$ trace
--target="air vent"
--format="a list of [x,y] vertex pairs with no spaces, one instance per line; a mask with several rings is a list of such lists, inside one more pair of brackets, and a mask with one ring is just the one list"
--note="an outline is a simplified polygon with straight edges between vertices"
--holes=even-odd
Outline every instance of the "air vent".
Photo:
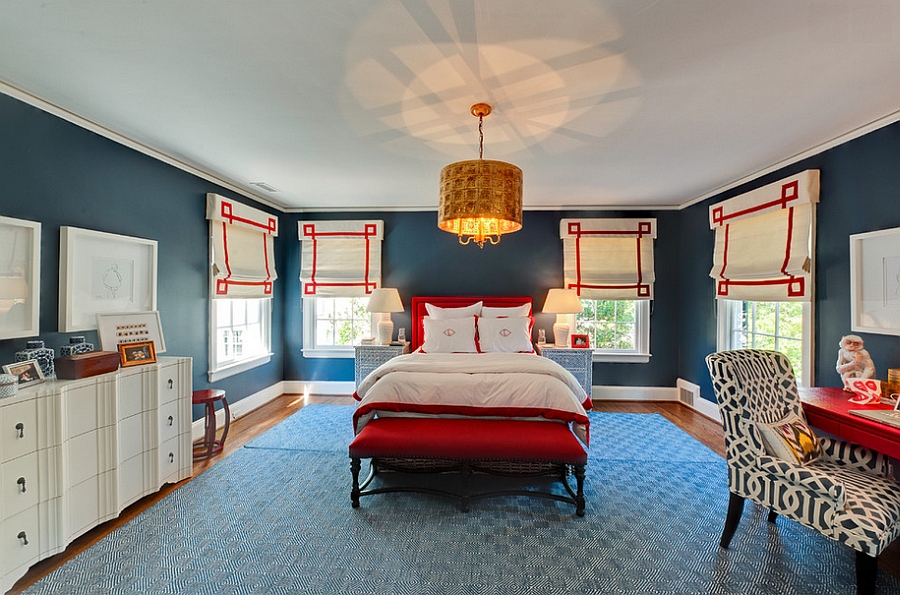
[[700,387],[695,384],[679,378],[677,382],[678,396],[678,400],[688,406],[693,408],[695,407],[695,403],[700,397]]
[[255,182],[250,182],[250,184],[257,187],[270,193],[278,193],[279,190],[267,183],[263,181],[257,181]]

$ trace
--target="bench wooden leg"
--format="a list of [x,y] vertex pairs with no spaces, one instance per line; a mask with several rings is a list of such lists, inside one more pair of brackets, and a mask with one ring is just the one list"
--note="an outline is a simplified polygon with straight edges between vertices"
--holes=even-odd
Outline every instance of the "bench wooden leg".
[[585,476],[585,466],[583,465],[574,465],[574,472],[576,480],[576,516],[585,516],[585,510],[584,486]]
[[351,460],[352,485],[351,494],[351,504],[353,508],[358,508],[360,505],[359,473],[361,468],[361,462],[359,457],[352,457]]

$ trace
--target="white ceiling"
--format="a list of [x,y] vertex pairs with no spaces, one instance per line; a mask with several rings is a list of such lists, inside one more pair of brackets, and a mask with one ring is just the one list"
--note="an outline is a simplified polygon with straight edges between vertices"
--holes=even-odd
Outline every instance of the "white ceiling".
[[[484,158],[510,161],[524,169],[524,208],[597,207],[663,207],[683,205],[835,141],[900,117],[900,2],[893,0],[105,0],[65,1],[0,0],[0,78],[9,94],[22,97],[127,142],[285,209],[436,209],[439,170],[449,162],[478,157],[477,119],[468,113],[473,102],[490,102],[495,112],[484,121]],[[250,184],[261,180],[279,190],[272,194]]]

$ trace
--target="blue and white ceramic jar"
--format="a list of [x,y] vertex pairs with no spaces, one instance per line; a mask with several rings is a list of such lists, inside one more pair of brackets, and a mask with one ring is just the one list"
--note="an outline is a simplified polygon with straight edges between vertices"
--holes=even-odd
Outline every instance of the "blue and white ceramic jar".
[[69,344],[60,347],[60,356],[66,356],[90,352],[94,350],[93,344],[85,342],[85,336],[74,336],[69,338]]
[[31,360],[33,359],[37,361],[42,373],[46,377],[53,376],[55,372],[54,363],[55,353],[52,348],[45,348],[44,341],[36,340],[26,342],[26,349],[15,353],[15,361],[19,362]]

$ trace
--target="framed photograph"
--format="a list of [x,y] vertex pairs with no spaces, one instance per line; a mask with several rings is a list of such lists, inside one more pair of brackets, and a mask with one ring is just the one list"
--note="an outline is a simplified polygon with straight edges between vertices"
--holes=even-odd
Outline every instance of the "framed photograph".
[[590,346],[589,336],[586,334],[571,334],[572,348],[589,348]]
[[851,327],[853,331],[892,335],[900,335],[900,227],[871,232],[851,235],[850,242]]
[[59,317],[59,332],[67,332],[97,329],[97,314],[115,313],[148,312],[156,310],[157,268],[157,241],[64,226],[60,230]]
[[38,383],[44,380],[44,376],[36,359],[33,359],[22,362],[18,362],[2,366],[5,373],[17,376],[19,385],[21,386],[33,383]]
[[98,333],[102,351],[116,351],[121,344],[145,342],[150,341],[154,343],[155,353],[165,353],[166,349],[164,338],[159,315],[157,311],[143,313],[129,314],[97,314],[97,323]]
[[39,335],[40,285],[40,253],[41,223],[0,216],[0,340],[35,336]]
[[120,363],[121,367],[126,367],[151,363],[156,363],[156,353],[152,341],[142,341],[144,342],[126,343],[118,345],[118,350],[120,357]]

